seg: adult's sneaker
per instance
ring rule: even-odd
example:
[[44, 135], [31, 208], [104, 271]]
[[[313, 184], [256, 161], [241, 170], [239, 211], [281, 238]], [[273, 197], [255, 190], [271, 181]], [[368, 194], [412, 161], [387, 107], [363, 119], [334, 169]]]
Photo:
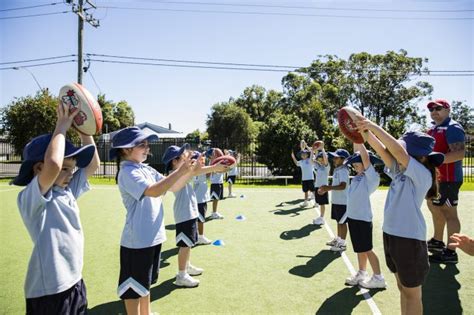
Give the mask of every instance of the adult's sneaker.
[[386, 284], [385, 279], [382, 277], [377, 277], [373, 276], [368, 280], [364, 280], [360, 282], [359, 283], [360, 286], [367, 289], [385, 289], [387, 285]]
[[366, 271], [359, 270], [356, 274], [350, 277], [346, 278], [345, 283], [347, 285], [353, 286], [357, 285], [363, 281], [367, 279], [368, 275]]
[[427, 242], [428, 250], [432, 253], [438, 253], [443, 251], [446, 247], [444, 242], [442, 241], [437, 240], [433, 238], [432, 238]]
[[212, 243], [212, 241], [205, 236], [204, 235], [202, 236], [198, 236], [198, 239], [196, 243], [198, 245], [208, 245]]
[[211, 219], [223, 219], [224, 217], [224, 216], [217, 212], [213, 212], [211, 215]]
[[327, 242], [326, 241], [326, 245], [330, 246], [334, 246], [338, 243], [338, 239], [337, 237], [332, 240]]
[[204, 270], [201, 268], [194, 266], [190, 264], [189, 264], [187, 268], [187, 273], [191, 276], [197, 276], [202, 274]]
[[176, 277], [176, 279], [175, 284], [180, 287], [187, 287], [189, 288], [196, 287], [199, 285], [200, 281], [191, 277], [190, 275], [186, 273], [182, 276], [178, 274]]
[[319, 217], [315, 219], [314, 218], [313, 223], [315, 225], [321, 225], [325, 224], [324, 218], [323, 217]]
[[429, 256], [429, 261], [433, 263], [453, 264], [457, 264], [458, 262], [458, 257], [457, 252], [446, 249], [442, 251]]

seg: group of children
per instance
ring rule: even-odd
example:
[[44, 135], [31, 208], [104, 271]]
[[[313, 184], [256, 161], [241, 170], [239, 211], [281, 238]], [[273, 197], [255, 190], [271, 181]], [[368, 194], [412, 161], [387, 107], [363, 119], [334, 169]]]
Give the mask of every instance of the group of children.
[[[116, 159], [119, 166], [116, 179], [126, 212], [126, 218], [120, 241], [120, 271], [117, 293], [124, 301], [127, 314], [150, 314], [150, 286], [158, 280], [162, 245], [166, 238], [162, 197], [169, 190], [176, 196], [173, 208], [176, 230], [176, 245], [178, 249], [178, 272], [175, 285], [186, 287], [196, 287], [200, 281], [192, 277], [202, 274], [204, 270], [189, 263], [191, 248], [198, 244], [209, 244], [210, 240], [205, 237], [203, 225], [206, 213], [206, 204], [209, 199], [207, 190], [206, 175], [211, 173], [211, 193], [214, 197], [213, 218], [223, 218], [217, 211], [217, 201], [222, 198], [222, 176], [230, 168], [220, 163], [205, 165], [206, 153], [211, 160], [223, 154], [219, 149], [212, 149], [204, 153], [190, 151], [189, 145], [168, 147], [163, 156], [167, 177], [144, 163], [149, 154], [149, 142], [158, 138], [154, 135], [146, 134], [138, 127], [129, 127], [121, 130], [114, 136], [109, 154], [111, 159]], [[90, 188], [87, 180], [98, 168], [100, 161], [93, 138], [79, 133], [83, 146], [76, 147], [66, 139], [66, 134], [79, 110], [71, 111], [60, 102], [57, 107], [57, 121], [54, 133], [39, 136], [30, 141], [24, 148], [22, 164], [18, 176], [13, 179], [12, 184], [27, 187], [19, 193], [18, 202], [20, 213], [34, 244], [33, 252], [30, 259], [25, 284], [26, 314], [85, 314], [87, 310], [86, 288], [82, 277], [84, 238], [76, 200]], [[235, 182], [235, 174], [228, 176]]]
[[[369, 196], [378, 188], [380, 177], [374, 168], [374, 164], [385, 164], [385, 172], [392, 180], [384, 207], [383, 240], [386, 265], [395, 274], [400, 294], [401, 314], [422, 314], [421, 288], [429, 269], [428, 255], [426, 239], [426, 226], [421, 207], [424, 199], [434, 198], [438, 195], [437, 186], [436, 167], [443, 163], [445, 155], [433, 151], [435, 139], [426, 134], [419, 132], [407, 132], [398, 141], [381, 127], [362, 116], [356, 122], [358, 130], [367, 134], [367, 142], [381, 158], [369, 153], [363, 144], [354, 144], [354, 154], [350, 155], [345, 149], [339, 149], [329, 153], [334, 166], [332, 185], [320, 184], [322, 180], [327, 181], [327, 176], [324, 172], [325, 179], [316, 180], [316, 185], [310, 186], [312, 168], [320, 169], [323, 164], [319, 161], [313, 161], [314, 153], [308, 147], [302, 148], [301, 155], [302, 160], [297, 161], [292, 152], [292, 157], [296, 164], [301, 167], [303, 175], [302, 184], [306, 202], [308, 198], [307, 192], [313, 190], [316, 198], [332, 191], [331, 218], [337, 221], [337, 237], [326, 244], [334, 251], [342, 251], [346, 249], [345, 240], [348, 226], [354, 251], [357, 253], [359, 271], [345, 280], [346, 285], [358, 285], [365, 288], [385, 288], [386, 284], [381, 272], [379, 260], [373, 249], [372, 238], [372, 211]], [[468, 248], [466, 237], [453, 236], [453, 241], [460, 246]], [[374, 273], [369, 279], [366, 269], [368, 260]], [[348, 166], [353, 168], [356, 174], [350, 182]], [[316, 156], [324, 156], [324, 149], [320, 149]], [[315, 224], [323, 224], [324, 220], [314, 220]]]
[[[303, 171], [303, 189], [307, 206], [310, 192], [315, 193], [315, 202], [321, 206], [321, 214], [312, 223], [324, 224], [324, 207], [328, 202], [328, 191], [332, 192], [331, 218], [338, 222], [337, 237], [328, 243], [334, 251], [346, 250], [345, 238], [349, 229], [353, 248], [358, 257], [359, 272], [346, 280], [347, 285], [360, 285], [366, 288], [382, 288], [386, 286], [372, 243], [372, 211], [369, 196], [377, 189], [380, 179], [374, 168], [375, 164], [385, 164], [385, 173], [392, 178], [384, 209], [383, 240], [386, 265], [395, 275], [399, 290], [402, 314], [422, 314], [421, 287], [429, 269], [426, 239], [426, 227], [421, 208], [424, 199], [437, 196], [436, 167], [443, 163], [444, 154], [433, 152], [434, 138], [419, 132], [407, 132], [397, 141], [381, 127], [367, 119], [361, 117], [356, 123], [360, 132], [368, 132], [368, 143], [381, 158], [381, 160], [368, 152], [363, 144], [354, 144], [354, 155], [341, 148], [326, 155], [323, 142], [316, 143], [317, 154], [304, 143], [301, 148], [301, 160], [297, 161], [292, 152], [292, 158]], [[117, 182], [126, 212], [126, 219], [120, 242], [120, 269], [118, 293], [123, 300], [128, 314], [150, 314], [150, 287], [158, 278], [162, 245], [166, 238], [162, 197], [168, 190], [176, 195], [173, 209], [176, 226], [176, 245], [179, 249], [176, 286], [195, 287], [200, 281], [192, 277], [203, 273], [203, 269], [190, 264], [190, 249], [197, 244], [209, 244], [210, 240], [204, 236], [207, 195], [206, 175], [210, 174], [213, 211], [211, 218], [218, 219], [224, 218], [217, 211], [217, 203], [223, 196], [223, 175], [230, 168], [220, 163], [205, 165], [206, 156], [212, 160], [223, 154], [217, 147], [204, 153], [190, 151], [188, 145], [169, 147], [163, 156], [167, 177], [144, 163], [149, 153], [149, 142], [157, 137], [146, 134], [136, 126], [119, 130], [113, 139], [109, 157], [119, 162]], [[84, 314], [87, 309], [86, 289], [82, 277], [84, 239], [76, 200], [90, 188], [87, 180], [97, 169], [100, 162], [93, 138], [79, 133], [83, 146], [77, 148], [66, 139], [66, 134], [79, 110], [71, 111], [60, 103], [57, 107], [57, 122], [53, 134], [36, 137], [25, 146], [20, 171], [13, 184], [27, 187], [17, 195], [20, 213], [34, 244], [25, 283], [26, 314]], [[463, 235], [452, 235], [453, 244], [473, 254], [473, 240]], [[332, 185], [328, 185], [329, 164], [328, 156], [332, 158], [334, 168]], [[367, 260], [375, 273], [370, 279], [367, 274]], [[348, 166], [353, 166], [356, 174], [350, 182]], [[234, 173], [228, 175], [228, 180], [234, 183]], [[231, 187], [228, 196], [234, 196]]]

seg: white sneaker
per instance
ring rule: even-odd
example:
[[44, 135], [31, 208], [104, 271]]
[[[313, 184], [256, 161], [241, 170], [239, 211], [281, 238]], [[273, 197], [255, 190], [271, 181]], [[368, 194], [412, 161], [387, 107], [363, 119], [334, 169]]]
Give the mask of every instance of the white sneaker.
[[330, 246], [334, 246], [338, 243], [338, 239], [337, 237], [332, 240], [327, 242], [326, 245]]
[[187, 268], [187, 273], [191, 276], [197, 276], [202, 274], [204, 270], [202, 268], [196, 267], [190, 264], [189, 264]]
[[186, 273], [184, 276], [177, 275], [176, 278], [175, 284], [180, 287], [190, 287], [188, 288], [196, 287], [199, 285], [200, 281], [191, 277], [190, 275]]
[[359, 270], [356, 274], [350, 277], [346, 278], [345, 283], [346, 285], [355, 286], [366, 280], [368, 276], [366, 271]]
[[198, 245], [208, 245], [212, 243], [212, 241], [205, 236], [204, 235], [202, 236], [198, 236], [198, 239], [196, 243]]
[[306, 200], [298, 205], [301, 207], [308, 207], [309, 206], [309, 202]]
[[228, 197], [229, 198], [235, 198], [238, 196], [236, 194], [232, 193], [233, 194], [229, 194]]
[[341, 242], [336, 242], [338, 243], [334, 245], [329, 249], [332, 251], [337, 252], [341, 252], [346, 250], [346, 244]]
[[323, 217], [319, 217], [315, 219], [314, 218], [313, 223], [315, 225], [321, 225], [325, 224], [324, 218]]
[[370, 279], [359, 282], [359, 285], [364, 288], [369, 289], [385, 289], [387, 285], [386, 284], [385, 280], [383, 277], [379, 278], [374, 276], [373, 275]]
[[222, 219], [225, 217], [220, 214], [221, 213], [215, 212], [214, 212], [211, 214], [211, 218], [214, 219]]

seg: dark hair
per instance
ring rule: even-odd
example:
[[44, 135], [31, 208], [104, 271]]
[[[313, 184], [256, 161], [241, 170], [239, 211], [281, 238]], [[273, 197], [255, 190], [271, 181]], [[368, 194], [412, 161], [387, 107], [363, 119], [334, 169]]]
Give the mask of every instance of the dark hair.
[[430, 171], [432, 178], [432, 182], [431, 186], [426, 195], [426, 198], [438, 198], [439, 196], [438, 178], [439, 172], [435, 165], [434, 165], [427, 157], [423, 163], [421, 160], [421, 158], [417, 157], [416, 160], [418, 161], [422, 164]]
[[115, 177], [115, 181], [117, 185], [118, 183], [118, 175], [120, 171], [120, 164], [125, 154], [122, 148], [121, 148], [117, 150], [116, 161], [117, 171]]

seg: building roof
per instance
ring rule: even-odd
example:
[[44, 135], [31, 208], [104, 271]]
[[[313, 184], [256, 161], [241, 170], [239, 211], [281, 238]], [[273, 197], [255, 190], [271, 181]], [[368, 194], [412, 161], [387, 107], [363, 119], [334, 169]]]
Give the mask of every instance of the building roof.
[[[167, 128], [153, 124], [148, 122], [144, 122], [144, 123], [137, 124], [136, 126], [143, 130], [145, 132], [151, 134], [155, 134], [160, 138], [184, 138], [187, 136], [181, 132], [176, 131], [171, 129], [171, 125], [170, 123], [169, 128]], [[116, 131], [106, 134], [102, 134], [100, 138], [100, 139], [109, 140], [113, 138], [113, 136], [120, 130], [116, 130]]]

